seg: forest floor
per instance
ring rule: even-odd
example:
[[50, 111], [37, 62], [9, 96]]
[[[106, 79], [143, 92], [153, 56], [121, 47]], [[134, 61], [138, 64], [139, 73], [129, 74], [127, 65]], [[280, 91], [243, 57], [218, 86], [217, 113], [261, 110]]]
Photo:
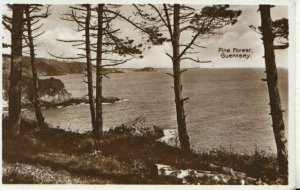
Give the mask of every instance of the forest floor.
[[101, 140], [94, 140], [93, 136], [89, 133], [81, 134], [73, 132], [69, 132], [59, 129], [51, 128], [39, 129], [34, 121], [26, 119], [22, 119], [22, 129], [19, 137], [12, 136], [7, 125], [7, 118], [4, 117], [2, 121], [3, 131], [3, 184], [110, 184], [232, 184], [255, 184], [259, 185], [276, 184], [286, 184], [288, 180], [278, 174], [278, 165], [274, 156], [258, 151], [251, 155], [247, 154], [239, 154], [221, 149], [210, 151], [184, 153], [179, 148], [157, 141], [156, 135], [145, 133], [147, 135], [132, 135], [126, 126], [122, 126], [104, 133]]

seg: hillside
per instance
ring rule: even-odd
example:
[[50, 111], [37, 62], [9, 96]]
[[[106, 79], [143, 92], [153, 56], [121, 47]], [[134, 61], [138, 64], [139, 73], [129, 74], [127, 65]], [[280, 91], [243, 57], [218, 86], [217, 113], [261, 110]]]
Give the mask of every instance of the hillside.
[[[36, 63], [38, 72], [38, 76], [54, 76], [67, 74], [78, 73], [84, 73], [85, 69], [85, 64], [81, 62], [69, 62], [61, 61], [53, 59], [40, 58], [36, 58]], [[8, 79], [10, 71], [10, 59], [9, 55], [4, 55], [2, 56], [3, 60], [3, 64], [2, 66], [3, 72], [2, 76], [3, 82], [3, 89], [7, 89], [8, 87]], [[30, 57], [24, 56], [23, 55], [22, 62], [22, 71], [23, 77], [32, 77], [30, 59]]]
[[[66, 91], [63, 83], [58, 79], [52, 77], [48, 79], [39, 79], [39, 89], [41, 97], [42, 102], [42, 106], [48, 107], [65, 106], [72, 104], [87, 103], [88, 100], [85, 98], [73, 99], [70, 94]], [[39, 77], [44, 76], [54, 76], [68, 74], [77, 74], [84, 73], [85, 71], [86, 64], [82, 62], [66, 62], [53, 59], [40, 58], [36, 58], [36, 63]], [[28, 107], [32, 107], [33, 95], [33, 87], [30, 58], [25, 56], [22, 59], [22, 72], [23, 76], [22, 81], [22, 102], [23, 106]], [[2, 85], [3, 92], [3, 96], [4, 100], [8, 100], [8, 96], [6, 92], [8, 92], [9, 83], [8, 79], [10, 71], [10, 59], [9, 55], [3, 55], [3, 66], [2, 64], [3, 72], [3, 87]], [[110, 73], [124, 73], [116, 68], [106, 68], [104, 72], [107, 74]], [[104, 97], [103, 101], [107, 103], [113, 103], [119, 99], [115, 97]]]
[[194, 151], [189, 153], [183, 152], [177, 147], [171, 146], [159, 141], [164, 134], [160, 128], [146, 122], [145, 118], [139, 118], [122, 124], [104, 133], [100, 140], [95, 140], [91, 133], [78, 133], [65, 131], [61, 129], [48, 127], [43, 129], [37, 128], [37, 122], [23, 118], [20, 138], [13, 138], [9, 132], [8, 118], [4, 117], [2, 121], [3, 129], [3, 176], [2, 180], [4, 184], [73, 184], [188, 184], [209, 185], [218, 184], [223, 185], [227, 184], [234, 185], [263, 185], [270, 184], [275, 185], [287, 183], [286, 178], [278, 173], [276, 158], [258, 151], [254, 155], [238, 154], [221, 149], [198, 152]]
[[[36, 59], [36, 63], [38, 72], [38, 76], [55, 76], [69, 74], [79, 74], [84, 73], [86, 68], [86, 64], [83, 62], [74, 61], [72, 62], [60, 61], [55, 59], [37, 58]], [[2, 67], [3, 71], [2, 78], [3, 76], [3, 84], [4, 90], [7, 83], [10, 70], [10, 56], [8, 55], [3, 55], [3, 63]], [[31, 77], [32, 75], [31, 70], [30, 57], [26, 56], [23, 56], [22, 61], [22, 65], [23, 69], [22, 70], [23, 76], [27, 77]], [[124, 73], [118, 69], [114, 68], [105, 68], [105, 73]]]
[[[47, 76], [45, 75], [52, 76], [75, 73], [83, 73], [85, 69], [85, 64], [82, 62], [69, 62], [61, 61], [53, 59], [40, 58], [36, 58], [36, 63], [39, 77], [40, 76]], [[22, 60], [23, 68], [23, 72], [25, 76], [30, 75], [31, 75], [31, 71], [30, 58], [31, 57], [23, 56]], [[10, 70], [10, 59], [9, 55], [3, 55], [3, 69], [4, 73]]]

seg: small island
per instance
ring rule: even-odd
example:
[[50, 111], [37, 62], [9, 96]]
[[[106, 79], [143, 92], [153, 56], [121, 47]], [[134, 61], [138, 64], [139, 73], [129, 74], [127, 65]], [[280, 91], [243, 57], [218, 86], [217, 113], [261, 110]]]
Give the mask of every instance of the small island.
[[104, 68], [104, 73], [124, 73], [122, 70], [115, 68]]
[[146, 68], [137, 69], [133, 70], [136, 72], [151, 72], [155, 71], [155, 69], [151, 67], [144, 67]]

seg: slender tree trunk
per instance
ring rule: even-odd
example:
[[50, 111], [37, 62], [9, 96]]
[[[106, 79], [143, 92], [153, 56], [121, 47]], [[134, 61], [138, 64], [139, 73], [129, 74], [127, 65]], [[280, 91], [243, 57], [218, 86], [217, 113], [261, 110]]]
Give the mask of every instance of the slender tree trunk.
[[91, 119], [93, 130], [95, 127], [95, 110], [94, 105], [93, 86], [92, 67], [91, 58], [90, 39], [90, 26], [91, 12], [91, 8], [89, 4], [87, 4], [85, 5], [87, 10], [86, 14], [85, 27], [85, 33], [86, 51], [87, 70], [88, 89], [88, 94], [90, 107]]
[[11, 43], [11, 69], [10, 73], [9, 100], [9, 119], [13, 134], [15, 135], [19, 135], [21, 120], [21, 90], [22, 68], [22, 44], [23, 22], [23, 5], [14, 4], [12, 7], [12, 20]]
[[35, 55], [34, 44], [32, 35], [31, 22], [29, 6], [25, 6], [26, 21], [27, 27], [28, 39], [30, 52], [31, 64], [32, 73], [33, 83], [34, 96], [33, 100], [34, 100], [35, 111], [36, 117], [38, 124], [39, 127], [45, 127], [44, 117], [42, 113], [40, 103], [39, 88], [38, 79], [37, 70], [35, 62]]
[[174, 8], [174, 23], [172, 44], [173, 48], [173, 66], [174, 86], [175, 100], [177, 117], [178, 131], [181, 148], [184, 151], [188, 152], [190, 151], [190, 147], [189, 138], [186, 127], [186, 122], [185, 118], [186, 118], [184, 107], [184, 101], [182, 93], [181, 68], [180, 70], [180, 59], [179, 55], [180, 51], [179, 47], [180, 31], [179, 25], [180, 19], [180, 5], [175, 3]]
[[93, 131], [95, 136], [97, 137], [101, 136], [103, 128], [102, 108], [102, 49], [103, 25], [103, 10], [104, 4], [98, 4], [98, 10], [97, 8], [98, 14], [98, 23], [97, 50], [96, 69], [96, 117], [96, 123]]
[[261, 23], [263, 39], [265, 55], [265, 60], [267, 80], [269, 95], [271, 112], [273, 128], [274, 135], [277, 148], [277, 157], [279, 165], [279, 169], [281, 174], [288, 174], [288, 158], [287, 145], [287, 140], [285, 136], [285, 127], [283, 119], [282, 109], [281, 107], [280, 96], [278, 88], [278, 78], [274, 50], [273, 44], [274, 38], [272, 31], [273, 26], [272, 25], [272, 21], [270, 11], [270, 5], [259, 5], [261, 16]]

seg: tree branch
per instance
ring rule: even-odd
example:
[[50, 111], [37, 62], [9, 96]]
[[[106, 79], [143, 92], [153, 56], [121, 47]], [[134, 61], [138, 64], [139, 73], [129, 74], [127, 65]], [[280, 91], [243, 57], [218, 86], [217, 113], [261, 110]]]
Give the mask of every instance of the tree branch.
[[189, 60], [199, 63], [209, 63], [212, 61], [200, 61], [198, 57], [197, 60], [189, 57], [184, 57], [180, 59], [183, 60]]
[[170, 22], [169, 14], [167, 9], [167, 5], [165, 4], [163, 4], [164, 9], [166, 17], [167, 23], [167, 28], [168, 28], [171, 39], [173, 39], [173, 33], [172, 28]]

